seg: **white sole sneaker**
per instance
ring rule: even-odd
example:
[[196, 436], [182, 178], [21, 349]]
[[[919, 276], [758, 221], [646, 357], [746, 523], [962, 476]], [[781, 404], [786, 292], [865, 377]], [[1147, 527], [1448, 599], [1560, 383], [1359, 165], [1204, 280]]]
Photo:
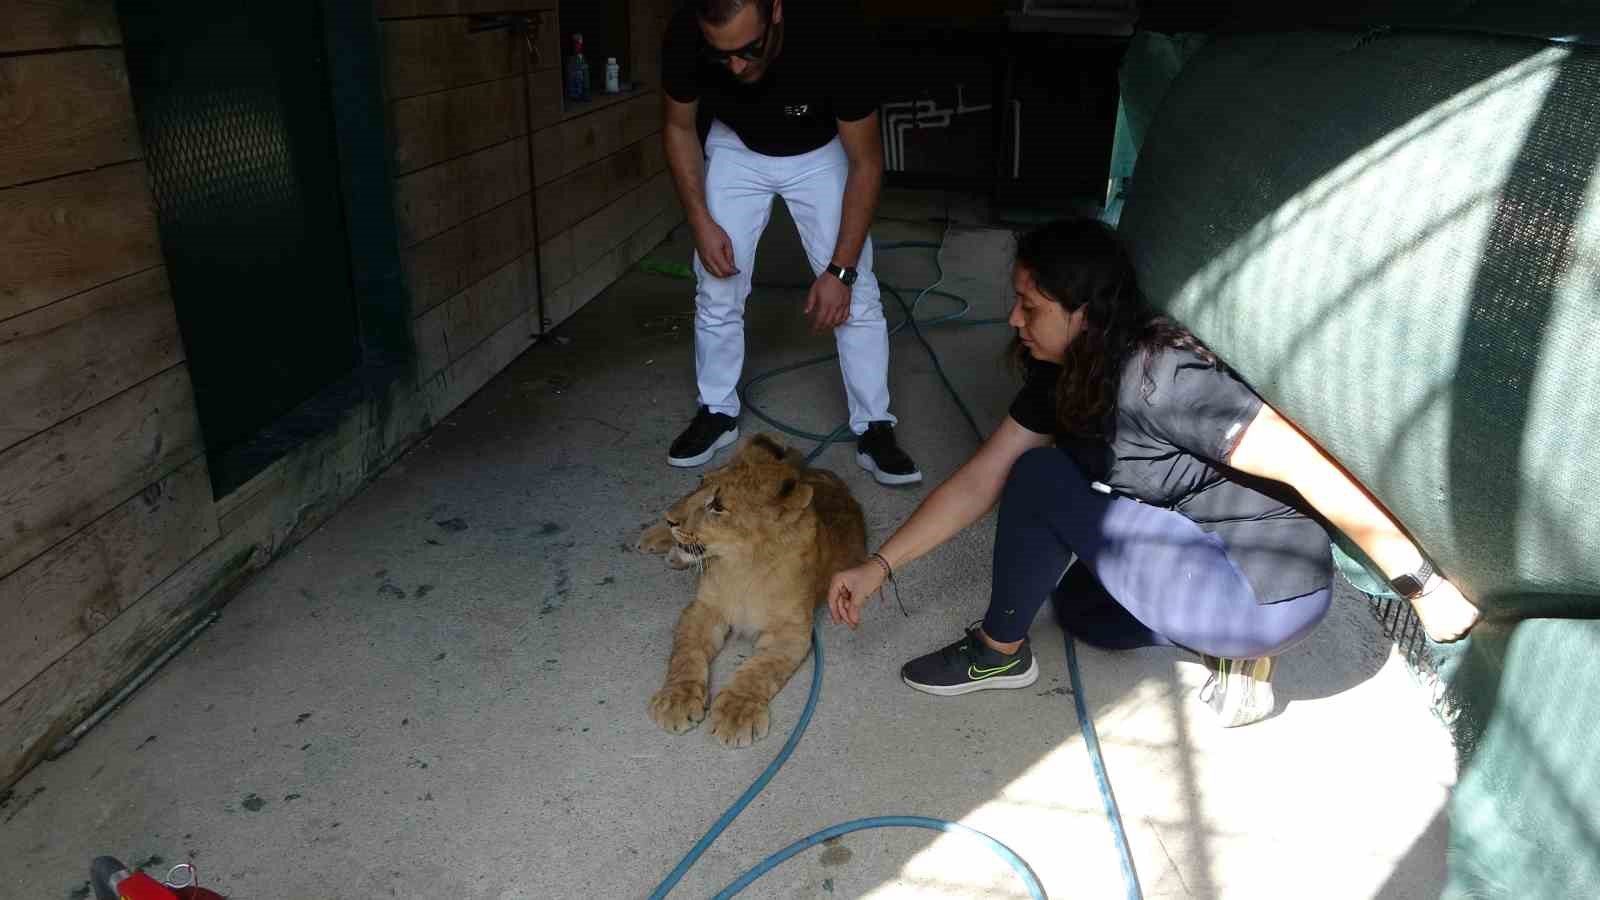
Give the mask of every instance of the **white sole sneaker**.
[[1197, 695], [1211, 710], [1223, 728], [1234, 728], [1255, 723], [1271, 716], [1275, 709], [1275, 695], [1270, 681], [1274, 664], [1273, 657], [1249, 659], [1221, 659], [1207, 655], [1202, 658], [1212, 673]]
[[740, 435], [739, 428], [735, 427], [724, 433], [705, 451], [693, 457], [672, 457], [669, 453], [668, 462], [670, 466], [681, 468], [691, 468], [703, 465], [711, 460], [719, 450], [729, 446], [738, 441]]
[[892, 486], [920, 483], [923, 479], [922, 473], [918, 471], [904, 475], [897, 475], [883, 472], [876, 465], [870, 456], [863, 452], [858, 452], [856, 456], [858, 464], [862, 468], [872, 474], [875, 480], [880, 484]]
[[982, 690], [995, 689], [1016, 689], [1028, 687], [1036, 682], [1039, 675], [1039, 668], [1036, 655], [1030, 659], [1028, 669], [1021, 673], [1014, 675], [992, 676], [986, 679], [970, 681], [963, 684], [950, 686], [931, 685], [914, 682], [902, 674], [902, 679], [909, 687], [922, 692], [940, 696], [957, 696]]

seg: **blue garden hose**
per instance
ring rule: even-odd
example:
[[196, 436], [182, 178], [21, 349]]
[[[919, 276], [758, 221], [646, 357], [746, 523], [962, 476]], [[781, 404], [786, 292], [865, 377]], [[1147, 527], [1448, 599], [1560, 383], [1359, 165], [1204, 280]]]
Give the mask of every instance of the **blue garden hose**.
[[[979, 440], [983, 440], [982, 431], [943, 369], [941, 360], [922, 332], [921, 327], [949, 324], [967, 326], [997, 325], [1006, 323], [1005, 317], [974, 320], [964, 318], [971, 308], [966, 298], [938, 289], [944, 280], [942, 265], [936, 252], [935, 260], [940, 277], [931, 285], [922, 289], [909, 306], [895, 287], [880, 280], [880, 288], [895, 298], [904, 312], [904, 318], [888, 330], [888, 336], [892, 337], [908, 327], [927, 351], [936, 371]], [[838, 358], [838, 353], [829, 353], [787, 365], [753, 376], [740, 389], [741, 402], [757, 417], [782, 432], [801, 439], [820, 442], [805, 459], [808, 465], [834, 443], [853, 438], [847, 422], [825, 435], [805, 431], [775, 418], [767, 413], [751, 400], [751, 391], [759, 385], [778, 376], [801, 369], [830, 362]], [[960, 306], [955, 311], [919, 321], [914, 314], [925, 298], [936, 295], [954, 301]], [[875, 245], [878, 251], [913, 249], [943, 250], [943, 243], [919, 241], [903, 241]], [[808, 290], [810, 285], [762, 283], [761, 288]]]
[[1114, 843], [1118, 852], [1128, 900], [1142, 900], [1142, 894], [1131, 852], [1100, 747], [1095, 727], [1086, 706], [1080, 670], [1075, 649], [1075, 642], [1070, 632], [1064, 633], [1068, 673], [1077, 716], [1111, 830]]
[[[825, 840], [860, 830], [891, 827], [913, 827], [967, 835], [980, 840], [1012, 867], [1035, 900], [1046, 900], [1043, 887], [1027, 863], [1011, 849], [989, 835], [952, 821], [916, 816], [878, 816], [837, 824], [801, 839], [768, 857], [716, 894], [714, 900], [730, 898], [791, 857]], [[897, 299], [906, 317], [889, 331], [890, 337], [909, 326], [927, 352], [940, 379], [981, 443], [985, 436], [943, 368], [938, 355], [921, 331], [921, 325], [959, 324], [968, 326], [1002, 324], [1006, 319], [965, 320], [970, 304], [959, 295], [937, 290], [945, 278], [938, 252], [934, 258], [940, 279], [921, 291], [909, 306], [897, 289], [880, 281], [881, 288]], [[792, 754], [811, 719], [821, 693], [823, 658], [820, 619], [813, 622], [813, 677], [807, 701], [799, 719], [782, 749], [750, 787], [732, 804], [653, 891], [649, 900], [664, 898], [727, 827], [766, 786]], [[1065, 635], [1067, 664], [1076, 712], [1120, 861], [1128, 900], [1142, 900], [1142, 892], [1093, 723], [1085, 703], [1081, 676], [1071, 633]], [[791, 436], [820, 442], [805, 459], [809, 465], [832, 444], [846, 439], [851, 427], [845, 423], [826, 435], [809, 433], [784, 423], [762, 411], [749, 397], [751, 388], [776, 376], [836, 359], [836, 353], [798, 362], [754, 376], [740, 390], [741, 399], [753, 414], [773, 427]], [[920, 321], [914, 316], [917, 308], [927, 296], [942, 296], [961, 304], [956, 312]], [[878, 245], [879, 250], [918, 249], [943, 250], [943, 243], [907, 241]], [[761, 285], [765, 287], [808, 289], [810, 285]]]
[[1046, 895], [1037, 878], [1025, 861], [1007, 846], [984, 833], [952, 821], [918, 816], [880, 816], [855, 820], [830, 827], [800, 840], [783, 849], [743, 875], [714, 896], [714, 900], [725, 900], [734, 896], [765, 873], [805, 849], [835, 837], [861, 830], [894, 827], [911, 827], [970, 836], [982, 842], [1003, 859], [1022, 877], [1032, 898], [1046, 900]]
[[750, 786], [708, 830], [650, 895], [650, 900], [662, 899], [675, 886], [711, 844], [770, 781], [793, 752], [811, 719], [821, 692], [823, 655], [820, 637], [820, 621], [814, 621], [812, 634], [814, 656], [812, 682], [804, 710], [786, 742], [775, 758]]

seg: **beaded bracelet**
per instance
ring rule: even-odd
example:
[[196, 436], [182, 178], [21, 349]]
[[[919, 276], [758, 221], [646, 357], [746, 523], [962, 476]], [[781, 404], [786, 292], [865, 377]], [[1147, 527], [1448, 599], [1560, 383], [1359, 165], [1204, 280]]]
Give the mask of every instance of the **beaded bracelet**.
[[[893, 588], [896, 601], [903, 616], [909, 617], [909, 613], [906, 608], [901, 597], [892, 567], [880, 553], [874, 552], [868, 557], [877, 563], [883, 570], [887, 581]], [[882, 590], [880, 586], [880, 595]]]

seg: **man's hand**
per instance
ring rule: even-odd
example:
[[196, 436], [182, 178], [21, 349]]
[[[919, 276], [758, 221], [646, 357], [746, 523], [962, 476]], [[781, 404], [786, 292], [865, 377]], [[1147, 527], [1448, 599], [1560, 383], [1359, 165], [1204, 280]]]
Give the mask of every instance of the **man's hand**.
[[885, 579], [884, 570], [877, 564], [870, 560], [863, 564], [835, 574], [831, 582], [827, 598], [832, 621], [836, 624], [845, 624], [854, 630], [860, 623], [860, 614], [875, 592], [881, 588]]
[[708, 272], [717, 278], [726, 278], [738, 274], [732, 245], [726, 231], [707, 215], [704, 219], [692, 225], [692, 229], [698, 254], [702, 263]]
[[1433, 589], [1410, 600], [1429, 637], [1437, 642], [1446, 643], [1458, 640], [1467, 634], [1480, 618], [1480, 612], [1449, 580], [1441, 580]]
[[850, 311], [851, 289], [838, 278], [826, 271], [816, 279], [810, 290], [803, 313], [811, 317], [812, 333], [818, 333], [835, 328], [847, 321]]

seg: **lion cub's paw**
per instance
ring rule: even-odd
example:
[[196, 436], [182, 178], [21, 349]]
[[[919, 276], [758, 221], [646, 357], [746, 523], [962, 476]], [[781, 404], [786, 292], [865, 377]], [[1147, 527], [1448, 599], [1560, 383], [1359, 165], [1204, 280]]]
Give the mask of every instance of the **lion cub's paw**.
[[711, 733], [727, 747], [748, 747], [768, 733], [770, 722], [767, 701], [751, 696], [726, 691], [717, 695], [711, 707]]
[[642, 532], [635, 545], [636, 550], [646, 553], [657, 554], [663, 554], [676, 545], [670, 529], [664, 522], [657, 522]]
[[671, 733], [681, 734], [693, 729], [706, 715], [706, 689], [702, 684], [680, 682], [663, 686], [650, 700], [649, 713], [653, 721]]

